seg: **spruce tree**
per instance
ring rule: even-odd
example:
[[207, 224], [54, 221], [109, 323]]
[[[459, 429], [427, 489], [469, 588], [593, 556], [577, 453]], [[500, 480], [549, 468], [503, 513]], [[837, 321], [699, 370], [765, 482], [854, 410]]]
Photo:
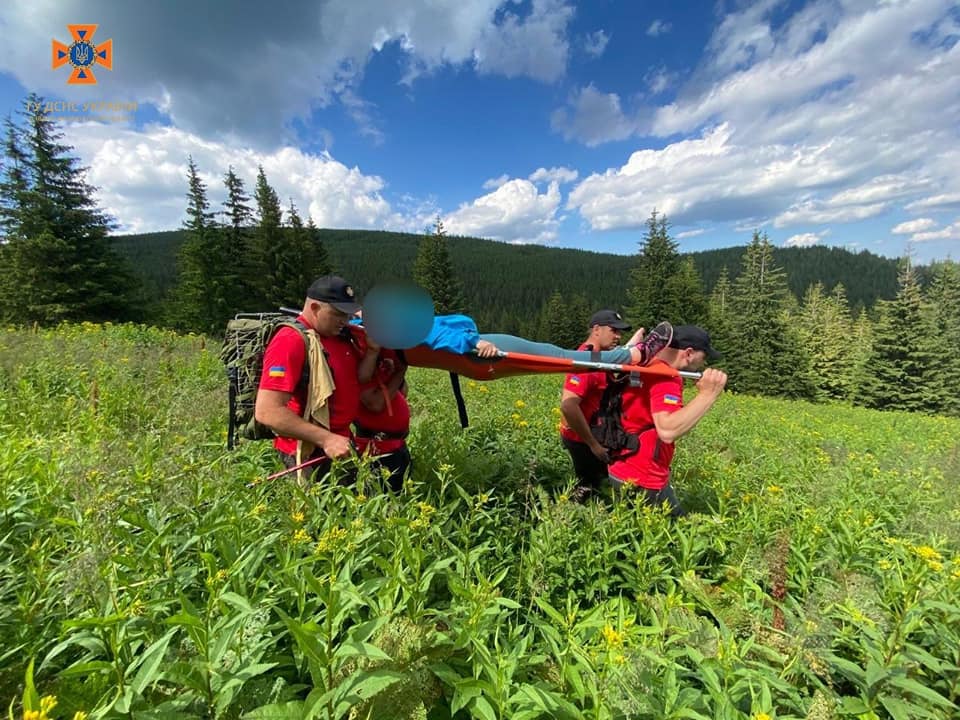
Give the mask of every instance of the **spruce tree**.
[[237, 260], [230, 252], [227, 243], [228, 234], [217, 227], [208, 201], [206, 185], [200, 177], [192, 157], [188, 157], [188, 185], [186, 218], [183, 225], [187, 235], [178, 254], [178, 280], [170, 306], [170, 323], [179, 329], [205, 333], [220, 333], [235, 309], [237, 275], [228, 269], [237, 267]]
[[427, 291], [433, 300], [434, 312], [439, 315], [461, 313], [465, 311], [461, 285], [455, 275], [449, 253], [445, 231], [442, 222], [438, 216], [432, 233], [424, 235], [419, 244], [413, 268], [413, 281]]
[[298, 308], [311, 282], [320, 275], [328, 274], [329, 270], [325, 262], [322, 267], [318, 259], [323, 246], [318, 246], [310, 229], [304, 225], [294, 202], [291, 198], [288, 213], [288, 229], [286, 230], [285, 245], [289, 247], [290, 272], [282, 281], [282, 293], [285, 298], [285, 304]]
[[[261, 306], [268, 308], [275, 308], [294, 301], [286, 297], [287, 293], [286, 283], [292, 274], [296, 275], [300, 269], [296, 267], [296, 260], [292, 245], [282, 226], [282, 212], [278, 196], [274, 189], [269, 185], [263, 168], [259, 166], [254, 197], [257, 209], [258, 223], [255, 229], [252, 243], [253, 255], [252, 265], [255, 269], [255, 277], [252, 283]], [[297, 291], [296, 298], [301, 300], [307, 286], [305, 285]]]
[[707, 313], [706, 326], [711, 335], [711, 344], [725, 355], [713, 364], [719, 367], [727, 369], [728, 355], [729, 349], [733, 348], [737, 340], [733, 318], [732, 303], [733, 289], [729, 277], [728, 268], [724, 266], [717, 282], [710, 296]]
[[863, 387], [864, 404], [870, 407], [881, 409], [933, 412], [937, 410], [937, 392], [933, 380], [934, 347], [931, 342], [934, 332], [910, 258], [905, 258], [901, 264], [898, 292], [894, 300], [878, 302], [879, 317], [875, 327], [870, 363]]
[[852, 354], [849, 375], [850, 380], [846, 389], [845, 400], [857, 405], [863, 405], [867, 404], [864, 394], [864, 389], [867, 385], [872, 374], [871, 365], [871, 360], [873, 353], [873, 323], [865, 309], [861, 309], [852, 325], [852, 333], [849, 345]]
[[231, 299], [231, 306], [241, 308], [251, 301], [251, 287], [254, 271], [250, 246], [250, 229], [253, 219], [253, 212], [249, 204], [250, 198], [247, 194], [242, 180], [230, 165], [224, 177], [224, 183], [227, 193], [222, 213], [225, 245], [234, 259], [228, 269], [235, 278], [235, 290]]
[[114, 251], [108, 235], [113, 226], [112, 220], [98, 207], [94, 197], [95, 189], [86, 182], [86, 171], [71, 154], [72, 148], [61, 142], [63, 135], [53, 121], [43, 110], [44, 100], [32, 94], [25, 102], [21, 126], [8, 119], [6, 126], [4, 181], [0, 186], [0, 220], [5, 236], [2, 253], [4, 272], [0, 284], [0, 317], [9, 322], [50, 324], [67, 320], [88, 320], [99, 321], [134, 318], [140, 313], [133, 306], [134, 281], [127, 262]]
[[542, 340], [566, 348], [576, 348], [582, 343], [587, 331], [587, 324], [590, 313], [589, 307], [586, 297], [582, 294], [577, 294], [567, 300], [559, 290], [555, 290], [541, 311], [540, 328], [537, 336]]
[[797, 324], [788, 313], [786, 273], [773, 261], [773, 248], [766, 235], [756, 230], [743, 258], [743, 269], [734, 284], [732, 319], [737, 331], [736, 341], [727, 350], [726, 364], [730, 373], [730, 388], [741, 392], [811, 399], [815, 394], [811, 373], [811, 360], [797, 331]]
[[936, 361], [933, 371], [932, 386], [937, 389], [939, 397], [938, 407], [944, 413], [960, 417], [960, 263], [948, 260], [934, 265], [932, 278], [928, 293], [929, 326], [933, 328], [931, 342]]
[[799, 322], [797, 330], [800, 340], [811, 356], [813, 371], [812, 375], [818, 399], [842, 400], [848, 398], [855, 352], [850, 343], [853, 328], [843, 286], [838, 284], [831, 295], [826, 294], [821, 283], [817, 282], [809, 287], [797, 316]]
[[311, 215], [308, 219], [306, 228], [308, 241], [311, 243], [311, 251], [313, 258], [313, 263], [312, 274], [314, 280], [317, 277], [333, 273], [331, 262], [319, 229], [315, 224]]
[[681, 259], [676, 242], [669, 236], [669, 224], [667, 218], [654, 210], [647, 222], [647, 230], [641, 243], [635, 266], [629, 273], [626, 315], [632, 324], [649, 328], [663, 320], [668, 320], [675, 324], [702, 323], [706, 315], [706, 306], [701, 282], [691, 259]]

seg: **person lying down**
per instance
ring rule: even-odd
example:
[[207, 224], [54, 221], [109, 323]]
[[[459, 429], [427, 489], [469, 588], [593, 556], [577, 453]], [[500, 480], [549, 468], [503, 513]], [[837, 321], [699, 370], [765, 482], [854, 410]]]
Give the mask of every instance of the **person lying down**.
[[432, 330], [422, 343], [433, 349], [461, 354], [474, 353], [482, 358], [496, 357], [500, 351], [551, 357], [575, 361], [620, 364], [646, 365], [672, 340], [672, 326], [667, 322], [660, 323], [647, 334], [641, 327], [629, 340], [626, 345], [596, 352], [589, 350], [569, 350], [550, 343], [531, 341], [514, 335], [498, 333], [480, 333], [473, 319], [465, 315], [456, 314], [434, 316]]

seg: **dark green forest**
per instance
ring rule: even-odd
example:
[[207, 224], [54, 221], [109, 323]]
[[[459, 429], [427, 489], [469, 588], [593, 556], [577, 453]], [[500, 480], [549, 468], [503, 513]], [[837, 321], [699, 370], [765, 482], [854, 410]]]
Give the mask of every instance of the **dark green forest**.
[[[454, 270], [462, 283], [466, 308], [484, 330], [537, 336], [539, 315], [555, 290], [567, 298], [584, 293], [591, 308], [624, 306], [630, 271], [637, 257], [530, 245], [511, 245], [488, 240], [452, 236], [447, 239]], [[897, 261], [864, 251], [855, 254], [839, 247], [773, 248], [774, 261], [787, 273], [789, 291], [800, 301], [809, 286], [819, 281], [827, 290], [842, 282], [853, 311], [874, 307], [878, 299], [892, 299], [897, 293]], [[317, 232], [330, 258], [332, 268], [364, 291], [388, 280], [411, 279], [421, 235], [380, 231], [321, 229]], [[148, 306], [156, 307], [177, 282], [176, 256], [186, 236], [185, 229], [166, 232], [116, 236], [112, 239], [118, 251], [129, 259], [143, 287]], [[732, 281], [738, 276], [746, 245], [689, 254], [709, 295], [726, 266]], [[921, 279], [927, 276], [926, 268], [918, 268]]]
[[876, 408], [960, 415], [960, 264], [948, 260], [917, 268], [909, 257], [896, 260], [834, 248], [777, 249], [758, 228], [743, 246], [682, 255], [664, 216], [653, 209], [633, 255], [615, 255], [447, 236], [439, 216], [432, 230], [420, 235], [374, 231], [319, 229], [291, 203], [284, 208], [261, 167], [250, 193], [231, 166], [222, 178], [228, 200], [212, 208], [199, 168], [187, 157], [183, 228], [167, 232], [117, 237], [113, 220], [96, 205], [95, 192], [55, 123], [42, 113], [40, 98], [31, 97], [18, 121], [7, 120], [0, 194], [0, 321], [10, 324], [47, 326], [76, 321], [135, 321], [217, 336], [234, 313], [300, 306], [309, 281], [322, 274], [339, 272], [363, 292], [390, 280], [414, 280], [431, 293], [436, 313], [467, 312], [483, 332], [507, 332], [572, 348], [584, 338], [590, 314], [603, 306], [621, 310], [634, 327], [650, 327], [661, 320], [704, 325], [725, 357], [716, 364], [730, 373], [729, 389], [735, 392], [860, 404]]

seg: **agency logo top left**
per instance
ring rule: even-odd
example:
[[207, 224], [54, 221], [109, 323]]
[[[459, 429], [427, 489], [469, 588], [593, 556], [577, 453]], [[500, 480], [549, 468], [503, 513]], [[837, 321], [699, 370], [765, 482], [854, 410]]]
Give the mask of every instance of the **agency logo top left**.
[[99, 25], [93, 24], [73, 24], [66, 26], [74, 40], [69, 46], [55, 39], [52, 40], [52, 69], [55, 70], [68, 63], [74, 68], [66, 84], [98, 84], [93, 71], [94, 65], [113, 71], [112, 38], [95, 45], [92, 39]]

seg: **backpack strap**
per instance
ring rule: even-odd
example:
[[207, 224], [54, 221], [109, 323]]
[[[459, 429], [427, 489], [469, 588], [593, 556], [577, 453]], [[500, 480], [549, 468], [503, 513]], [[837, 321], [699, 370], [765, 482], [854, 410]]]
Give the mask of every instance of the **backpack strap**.
[[454, 396], [456, 400], [459, 418], [462, 428], [468, 428], [468, 416], [459, 380], [459, 375], [453, 371], [449, 373]]

